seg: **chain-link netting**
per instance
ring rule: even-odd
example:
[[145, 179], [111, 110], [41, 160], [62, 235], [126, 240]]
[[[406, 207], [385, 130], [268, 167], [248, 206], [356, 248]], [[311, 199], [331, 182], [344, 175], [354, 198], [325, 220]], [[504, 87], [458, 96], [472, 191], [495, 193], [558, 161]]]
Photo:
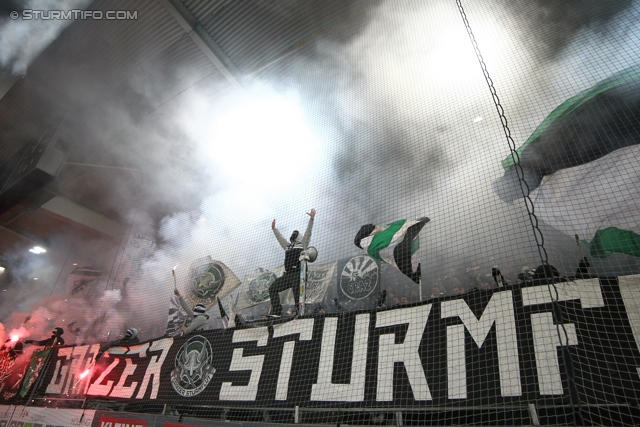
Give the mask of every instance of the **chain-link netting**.
[[[50, 231], [48, 252], [3, 283], [0, 378], [0, 425], [152, 425], [179, 423], [202, 425], [216, 421], [383, 425], [632, 425], [640, 422], [640, 193], [640, 2], [471, 1], [370, 2], [303, 42], [292, 36], [291, 48], [247, 71], [260, 38], [234, 42], [229, 35], [240, 25], [250, 34], [269, 34], [271, 14], [242, 21], [236, 5], [216, 7], [198, 29], [216, 35], [217, 47], [237, 64], [237, 84], [223, 86], [213, 72], [182, 81], [170, 72], [169, 62], [181, 60], [173, 45], [122, 87], [133, 92], [127, 105], [109, 99], [96, 110], [106, 121], [92, 130], [111, 145], [106, 158], [130, 162], [105, 178], [117, 182], [117, 191], [95, 194], [93, 209], [105, 215], [71, 219], [99, 230], [99, 235], [81, 228]], [[278, 17], [308, 6], [293, 2], [278, 9]], [[67, 207], [58, 201], [42, 207], [60, 217]], [[84, 171], [78, 163], [66, 172], [81, 182]], [[197, 2], [176, 2], [199, 17]], [[157, 102], [171, 81], [180, 89]], [[184, 61], [180, 76], [201, 63]], [[153, 105], [145, 114], [128, 110], [147, 104]], [[118, 197], [128, 197], [121, 211], [114, 207]]]

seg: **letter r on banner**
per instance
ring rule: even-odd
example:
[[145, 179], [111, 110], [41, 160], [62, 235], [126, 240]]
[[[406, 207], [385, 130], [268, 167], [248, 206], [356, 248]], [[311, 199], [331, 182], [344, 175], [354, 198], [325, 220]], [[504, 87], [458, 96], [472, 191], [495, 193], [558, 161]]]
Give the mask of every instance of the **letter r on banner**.
[[420, 401], [433, 400], [428, 386], [418, 349], [420, 344], [432, 305], [428, 304], [421, 306], [385, 311], [377, 314], [376, 328], [405, 324], [409, 324], [403, 344], [395, 344], [395, 333], [380, 335], [379, 342], [377, 390], [376, 401], [393, 401], [393, 379], [394, 363], [403, 362], [412, 388], [415, 400]]

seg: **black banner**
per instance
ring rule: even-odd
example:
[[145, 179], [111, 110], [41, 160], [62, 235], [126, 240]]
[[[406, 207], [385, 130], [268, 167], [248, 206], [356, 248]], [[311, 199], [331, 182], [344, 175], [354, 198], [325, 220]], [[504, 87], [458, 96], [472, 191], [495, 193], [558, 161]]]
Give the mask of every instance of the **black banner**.
[[613, 279], [590, 279], [556, 284], [517, 286], [491, 291], [477, 291], [454, 298], [445, 298], [398, 307], [301, 318], [258, 327], [207, 331], [180, 338], [164, 338], [128, 347], [112, 348], [94, 363], [99, 345], [56, 348], [39, 392], [54, 397], [58, 395], [202, 405], [272, 407], [296, 405], [310, 407], [401, 407], [497, 405], [532, 401], [564, 406], [574, 394], [585, 404], [614, 404], [638, 399], [640, 388], [640, 354], [636, 340], [640, 338], [640, 275]]

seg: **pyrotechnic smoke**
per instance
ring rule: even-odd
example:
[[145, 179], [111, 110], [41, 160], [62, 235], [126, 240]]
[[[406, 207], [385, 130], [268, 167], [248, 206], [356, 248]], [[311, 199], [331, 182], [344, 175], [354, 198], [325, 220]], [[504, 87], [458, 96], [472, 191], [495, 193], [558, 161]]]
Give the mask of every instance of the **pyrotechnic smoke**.
[[[352, 240], [360, 225], [427, 216], [432, 220], [421, 232], [421, 255], [426, 288], [448, 274], [476, 263], [488, 272], [497, 263], [510, 281], [524, 264], [535, 267], [539, 260], [528, 219], [521, 208], [503, 203], [494, 195], [491, 183], [503, 173], [500, 163], [510, 152], [455, 3], [442, 1], [424, 2], [384, 2], [368, 11], [366, 24], [354, 34], [331, 36], [261, 72], [243, 91], [221, 91], [222, 84], [206, 78], [190, 81], [191, 89], [168, 85], [179, 78], [148, 69], [126, 88], [149, 115], [107, 100], [79, 117], [93, 130], [92, 138], [101, 141], [109, 159], [119, 164], [140, 163], [141, 171], [130, 174], [118, 184], [117, 194], [147, 195], [122, 201], [119, 215], [127, 225], [121, 242], [113, 243], [106, 252], [97, 242], [76, 241], [74, 255], [104, 272], [97, 295], [70, 315], [61, 284], [74, 267], [62, 262], [55, 292], [45, 293], [32, 285], [6, 293], [19, 312], [12, 321], [33, 311], [35, 330], [45, 339], [54, 321], [78, 319], [78, 338], [64, 334], [69, 341], [99, 340], [111, 331], [111, 338], [131, 325], [141, 329], [141, 339], [161, 335], [173, 286], [172, 267], [179, 264], [175, 273], [179, 290], [185, 288], [190, 261], [208, 255], [227, 264], [239, 278], [259, 267], [272, 268], [282, 263], [283, 255], [269, 228], [273, 217], [283, 234], [305, 228], [310, 207], [318, 210], [312, 241], [319, 251], [318, 264], [359, 252]], [[584, 7], [568, 9], [564, 0], [549, 2], [463, 2], [507, 116], [516, 144], [522, 143], [556, 105], [601, 79], [638, 61], [638, 2], [588, 2]], [[572, 237], [542, 225], [550, 261], [564, 274], [571, 274], [580, 257]], [[157, 244], [139, 268], [138, 275], [125, 275], [121, 268], [139, 233]], [[593, 270], [624, 269], [620, 256], [595, 265]]]
[[[25, 74], [30, 63], [69, 25], [74, 21], [70, 20], [23, 19], [22, 12], [26, 10], [45, 11], [68, 11], [74, 9], [84, 9], [90, 4], [91, 0], [30, 0], [22, 2], [10, 2], [3, 7], [2, 14], [0, 18], [0, 69], [9, 70], [11, 74]], [[7, 16], [12, 12], [18, 14], [16, 18]]]

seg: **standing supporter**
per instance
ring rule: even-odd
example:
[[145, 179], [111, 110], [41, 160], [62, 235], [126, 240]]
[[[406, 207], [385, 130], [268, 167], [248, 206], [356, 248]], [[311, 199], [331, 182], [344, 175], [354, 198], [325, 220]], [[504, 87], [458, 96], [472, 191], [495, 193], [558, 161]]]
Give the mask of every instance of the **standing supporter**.
[[51, 337], [43, 340], [25, 340], [24, 343], [26, 344], [30, 344], [49, 347], [58, 345], [60, 346], [64, 345], [65, 341], [62, 337], [64, 331], [61, 327], [56, 327], [52, 332]]
[[285, 258], [284, 263], [285, 271], [284, 275], [276, 279], [269, 288], [269, 294], [271, 302], [271, 312], [268, 314], [273, 317], [280, 317], [282, 312], [282, 306], [280, 302], [279, 293], [291, 288], [294, 296], [295, 304], [295, 308], [294, 315], [296, 315], [299, 304], [300, 292], [300, 256], [302, 252], [307, 249], [310, 241], [313, 224], [316, 213], [315, 209], [311, 209], [310, 213], [306, 213], [310, 218], [305, 232], [301, 239], [298, 231], [294, 230], [288, 242], [276, 228], [276, 220], [274, 219], [271, 226], [274, 233], [280, 245], [285, 251]]
[[202, 304], [196, 304], [192, 310], [181, 295], [177, 289], [175, 289], [174, 293], [179, 299], [180, 304], [187, 314], [191, 319], [191, 322], [188, 327], [182, 325], [181, 330], [185, 335], [195, 331], [201, 330], [207, 324], [209, 317], [206, 313], [206, 307]]
[[432, 289], [432, 293], [430, 297], [431, 298], [439, 298], [445, 295], [444, 292], [442, 292], [439, 286], [433, 286]]
[[103, 353], [109, 350], [109, 348], [119, 346], [128, 346], [140, 343], [139, 342], [138, 333], [139, 332], [137, 328], [128, 328], [121, 339], [106, 343], [101, 345], [98, 353], [96, 357], [96, 360], [101, 357]]

